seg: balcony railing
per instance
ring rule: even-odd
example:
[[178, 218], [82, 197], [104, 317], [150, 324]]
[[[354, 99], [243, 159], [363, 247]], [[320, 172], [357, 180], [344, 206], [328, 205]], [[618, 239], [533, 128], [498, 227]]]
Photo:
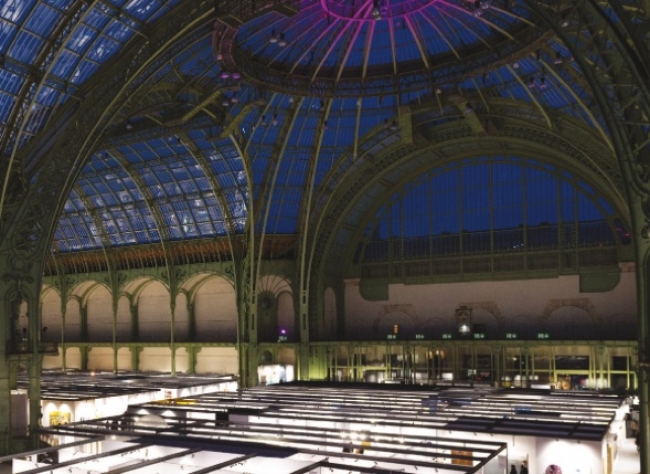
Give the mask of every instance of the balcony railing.
[[[31, 340], [26, 339], [22, 339], [18, 341], [10, 341], [7, 347], [10, 355], [30, 354], [33, 352]], [[58, 354], [59, 344], [56, 342], [41, 342], [38, 343], [37, 350], [39, 354]]]

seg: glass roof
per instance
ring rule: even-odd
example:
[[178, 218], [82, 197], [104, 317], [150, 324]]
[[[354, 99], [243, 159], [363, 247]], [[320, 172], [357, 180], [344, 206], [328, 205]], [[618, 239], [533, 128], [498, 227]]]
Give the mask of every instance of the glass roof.
[[[418, 108], [435, 120], [457, 120], [462, 114], [455, 96], [478, 108], [497, 100], [528, 104], [548, 118], [549, 112], [566, 114], [607, 138], [607, 129], [575, 63], [561, 43], [548, 34], [521, 1], [402, 0], [398, 1], [323, 0], [298, 3], [295, 15], [276, 8], [241, 25], [220, 20], [198, 40], [171, 54], [149, 77], [142, 78], [142, 91], [114, 122], [110, 133], [83, 169], [66, 202], [54, 238], [53, 251], [67, 252], [173, 240], [214, 237], [243, 232], [248, 224], [273, 235], [298, 233], [304, 204], [341, 164], [353, 160], [372, 146], [378, 134], [393, 135], [403, 107]], [[55, 0], [9, 0], [0, 7], [0, 120], [4, 125], [0, 142], [9, 155], [27, 143], [37, 132], [55, 125], [48, 122], [55, 109], [78, 94], [81, 87], [102, 75], [102, 66], [132, 40], [139, 40], [146, 25], [164, 19], [178, 0], [104, 0], [96, 3]], [[35, 69], [41, 81], [32, 82]]]
[[386, 239], [394, 235], [410, 237], [432, 234], [449, 234], [529, 227], [553, 224], [612, 220], [611, 207], [603, 200], [599, 201], [590, 187], [569, 174], [559, 174], [553, 167], [545, 166], [534, 160], [522, 160], [517, 157], [491, 156], [453, 163], [453, 166], [438, 167], [405, 186], [405, 190], [390, 197], [384, 207], [377, 213], [375, 227], [369, 228], [373, 236]]
[[22, 127], [20, 137], [15, 133], [8, 137], [8, 127], [3, 128], [2, 137], [5, 149], [10, 151], [14, 145], [22, 146], [44, 126], [55, 109], [77, 93], [79, 87], [93, 76], [101, 66], [118, 53], [122, 47], [148, 23], [165, 14], [179, 0], [107, 0], [95, 3], [70, 0], [6, 0], [0, 7], [0, 53], [3, 65], [0, 69], [0, 123]]

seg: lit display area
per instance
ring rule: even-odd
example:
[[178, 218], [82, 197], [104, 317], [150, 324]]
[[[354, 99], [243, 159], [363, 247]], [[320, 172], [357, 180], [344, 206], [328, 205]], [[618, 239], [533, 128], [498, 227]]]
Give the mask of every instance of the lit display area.
[[[47, 454], [54, 463], [49, 465], [52, 472], [95, 472], [98, 462], [102, 472], [122, 472], [120, 466], [129, 466], [129, 472], [146, 473], [170, 472], [171, 465], [181, 465], [184, 471], [195, 473], [224, 472], [267, 473], [272, 464], [274, 473], [324, 473], [389, 472], [506, 474], [513, 464], [519, 473], [524, 465], [534, 472], [543, 472], [550, 466], [559, 466], [563, 473], [610, 473], [620, 440], [624, 437], [622, 420], [629, 408], [621, 398], [592, 392], [562, 392], [519, 390], [472, 390], [451, 388], [436, 390], [377, 389], [366, 386], [334, 387], [324, 384], [282, 384], [242, 391], [210, 393], [133, 405], [123, 415], [59, 426], [51, 436], [100, 437], [79, 446], [60, 449], [67, 441], [58, 441], [60, 447]], [[41, 453], [28, 459], [14, 459], [14, 473], [35, 469], [45, 454]]]
[[[198, 377], [192, 376], [173, 376], [151, 373], [138, 373], [66, 372], [50, 371], [43, 374], [41, 381], [41, 398], [42, 426], [46, 427], [66, 424], [72, 422], [119, 415], [125, 412], [130, 405], [219, 391], [233, 391], [237, 389], [237, 381], [232, 375]], [[28, 382], [25, 376], [18, 379], [18, 393], [27, 391]], [[17, 397], [17, 403], [27, 404], [27, 399]]]

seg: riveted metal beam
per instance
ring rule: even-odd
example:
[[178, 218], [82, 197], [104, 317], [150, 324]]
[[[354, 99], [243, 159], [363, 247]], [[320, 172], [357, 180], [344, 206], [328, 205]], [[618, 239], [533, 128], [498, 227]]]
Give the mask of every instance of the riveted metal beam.
[[10, 179], [12, 178], [12, 168], [20, 142], [20, 138], [24, 131], [28, 120], [27, 114], [32, 110], [36, 99], [46, 83], [46, 78], [50, 75], [52, 68], [63, 52], [63, 46], [71, 36], [82, 23], [86, 16], [92, 9], [97, 0], [90, 3], [86, 1], [77, 0], [66, 12], [52, 33], [53, 40], [44, 42], [44, 46], [36, 58], [30, 79], [24, 81], [15, 101], [15, 105], [10, 115], [3, 133], [0, 137], [0, 152], [6, 150], [13, 142], [0, 195], [0, 217], [2, 214]]
[[303, 196], [301, 210], [299, 214], [298, 229], [298, 233], [300, 237], [300, 241], [298, 253], [299, 258], [298, 275], [298, 279], [300, 291], [299, 298], [299, 312], [300, 338], [301, 342], [309, 342], [308, 305], [309, 275], [308, 245], [310, 234], [310, 230], [309, 223], [311, 219], [312, 205], [312, 201], [315, 191], [316, 172], [318, 168], [318, 161], [324, 136], [327, 129], [326, 125], [332, 104], [332, 100], [327, 100], [322, 111], [322, 115], [319, 120], [316, 141], [312, 149], [307, 172], [307, 177], [302, 195]]

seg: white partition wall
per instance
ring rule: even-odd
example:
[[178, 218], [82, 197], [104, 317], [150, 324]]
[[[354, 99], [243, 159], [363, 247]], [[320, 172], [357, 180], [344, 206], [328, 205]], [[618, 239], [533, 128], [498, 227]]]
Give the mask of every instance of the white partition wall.
[[81, 352], [80, 348], [76, 347], [70, 347], [65, 350], [65, 357], [66, 369], [82, 369], [82, 361]]
[[167, 347], [144, 347], [139, 354], [139, 370], [147, 372], [171, 372], [171, 350]]
[[238, 360], [236, 347], [203, 347], [197, 355], [196, 373], [238, 373]]
[[188, 352], [186, 348], [177, 348], [175, 352], [176, 355], [175, 360], [175, 365], [176, 363], [175, 369], [177, 373], [188, 373], [190, 365], [189, 362], [189, 356]]
[[87, 368], [89, 370], [112, 371], [115, 369], [114, 364], [114, 349], [111, 347], [94, 347], [89, 350]]

